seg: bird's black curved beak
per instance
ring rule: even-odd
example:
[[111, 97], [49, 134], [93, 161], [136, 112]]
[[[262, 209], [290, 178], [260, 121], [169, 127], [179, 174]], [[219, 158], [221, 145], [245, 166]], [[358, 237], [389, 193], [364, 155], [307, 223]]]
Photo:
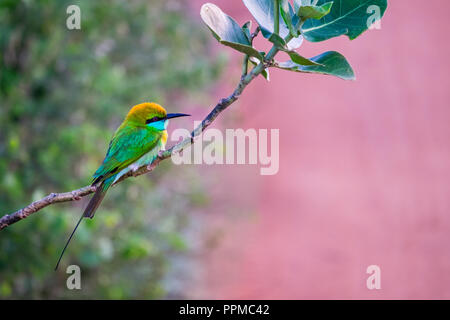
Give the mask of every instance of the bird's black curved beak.
[[166, 119], [170, 119], [180, 117], [190, 116], [189, 114], [177, 113], [170, 113], [166, 115]]

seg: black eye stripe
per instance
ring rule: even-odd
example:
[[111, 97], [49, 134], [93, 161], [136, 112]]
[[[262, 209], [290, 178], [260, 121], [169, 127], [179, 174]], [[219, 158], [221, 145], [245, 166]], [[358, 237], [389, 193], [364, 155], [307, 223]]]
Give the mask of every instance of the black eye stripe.
[[146, 120], [146, 124], [147, 124], [158, 121], [165, 119], [163, 117], [159, 117], [155, 116], [155, 117]]

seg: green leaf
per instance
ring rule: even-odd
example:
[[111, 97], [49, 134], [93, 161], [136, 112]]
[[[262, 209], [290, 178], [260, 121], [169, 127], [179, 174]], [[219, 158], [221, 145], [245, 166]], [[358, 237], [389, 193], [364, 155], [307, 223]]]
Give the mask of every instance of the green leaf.
[[[310, 19], [306, 20], [302, 27], [303, 36], [309, 41], [316, 42], [322, 41], [342, 35], [346, 35], [352, 40], [359, 36], [371, 26], [371, 25], [382, 17], [387, 7], [387, 0], [334, 0], [330, 13], [319, 20]], [[321, 6], [330, 1], [328, 0], [318, 0], [316, 5]]]
[[[261, 72], [261, 75], [268, 81], [270, 81], [270, 76], [268, 67]], [[255, 66], [260, 63], [260, 60], [257, 59], [253, 57], [250, 57], [249, 59], [251, 63]]]
[[319, 66], [323, 65], [310, 59], [308, 59], [302, 56], [295, 51], [285, 51], [290, 57], [293, 62], [300, 65], [305, 66], [314, 66], [312, 65]]
[[355, 80], [355, 76], [353, 71], [351, 67], [347, 61], [344, 56], [337, 52], [332, 51], [328, 51], [312, 58], [310, 60], [315, 62], [321, 64], [320, 66], [303, 66], [292, 61], [283, 62], [279, 63], [276, 67], [287, 70], [306, 73], [314, 73], [319, 74], [332, 75], [340, 78], [346, 80]]
[[[262, 35], [268, 40], [274, 31], [274, 0], [243, 0], [244, 4], [253, 16], [260, 26]], [[289, 29], [287, 25], [284, 21], [282, 14], [280, 13], [281, 18], [280, 21], [279, 35], [283, 38], [287, 37], [289, 33]], [[301, 36], [292, 39], [287, 45], [289, 49], [295, 49], [300, 47], [303, 41], [303, 37]]]
[[224, 13], [220, 8], [213, 4], [207, 3], [202, 6], [200, 14], [203, 20], [218, 41], [223, 44], [243, 53], [262, 59], [261, 55], [257, 50], [253, 48], [246, 34], [236, 22], [234, 19]]
[[296, 36], [293, 24], [292, 23], [292, 15], [290, 9], [292, 8], [288, 0], [281, 0], [280, 5], [280, 13], [282, 17], [284, 22], [288, 28], [292, 36]]
[[266, 69], [264, 69], [261, 73], [262, 76], [268, 81], [270, 81], [270, 77], [269, 70], [268, 68]]
[[300, 7], [297, 13], [300, 18], [304, 20], [311, 19], [309, 18], [316, 19], [320, 19], [330, 13], [333, 2], [328, 2], [320, 6], [310, 5], [305, 5]]
[[286, 52], [290, 57], [292, 61], [298, 64], [303, 65], [320, 65], [320, 64], [303, 57], [295, 51], [293, 50], [289, 50], [286, 43], [283, 38], [282, 38], [276, 34], [271, 34], [271, 35], [268, 40], [273, 43], [282, 51]]

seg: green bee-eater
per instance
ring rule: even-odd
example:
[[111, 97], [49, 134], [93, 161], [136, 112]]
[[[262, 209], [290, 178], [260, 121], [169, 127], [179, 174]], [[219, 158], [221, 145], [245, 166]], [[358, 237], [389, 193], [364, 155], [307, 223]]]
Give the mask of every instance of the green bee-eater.
[[135, 171], [142, 166], [151, 164], [156, 158], [159, 151], [164, 149], [168, 136], [166, 129], [168, 124], [169, 119], [179, 117], [188, 116], [190, 115], [179, 113], [167, 114], [166, 110], [158, 104], [154, 103], [142, 103], [135, 106], [130, 110], [122, 124], [118, 128], [115, 133], [110, 142], [108, 150], [102, 164], [93, 175], [93, 181], [92, 185], [97, 185], [96, 191], [75, 227], [65, 245], [57, 263], [55, 270], [57, 269], [63, 255], [72, 237], [79, 225], [83, 217], [89, 218], [93, 218], [96, 211], [110, 186], [122, 176], [130, 171]]

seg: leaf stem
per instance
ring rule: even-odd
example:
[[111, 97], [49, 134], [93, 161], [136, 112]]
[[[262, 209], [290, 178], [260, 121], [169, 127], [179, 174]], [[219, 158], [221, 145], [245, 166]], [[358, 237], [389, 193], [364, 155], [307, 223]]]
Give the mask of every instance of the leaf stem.
[[280, 11], [280, 0], [272, 0], [275, 1], [274, 14], [274, 34], [278, 35], [279, 33], [279, 25], [280, 21], [279, 20], [280, 14], [279, 9]]

